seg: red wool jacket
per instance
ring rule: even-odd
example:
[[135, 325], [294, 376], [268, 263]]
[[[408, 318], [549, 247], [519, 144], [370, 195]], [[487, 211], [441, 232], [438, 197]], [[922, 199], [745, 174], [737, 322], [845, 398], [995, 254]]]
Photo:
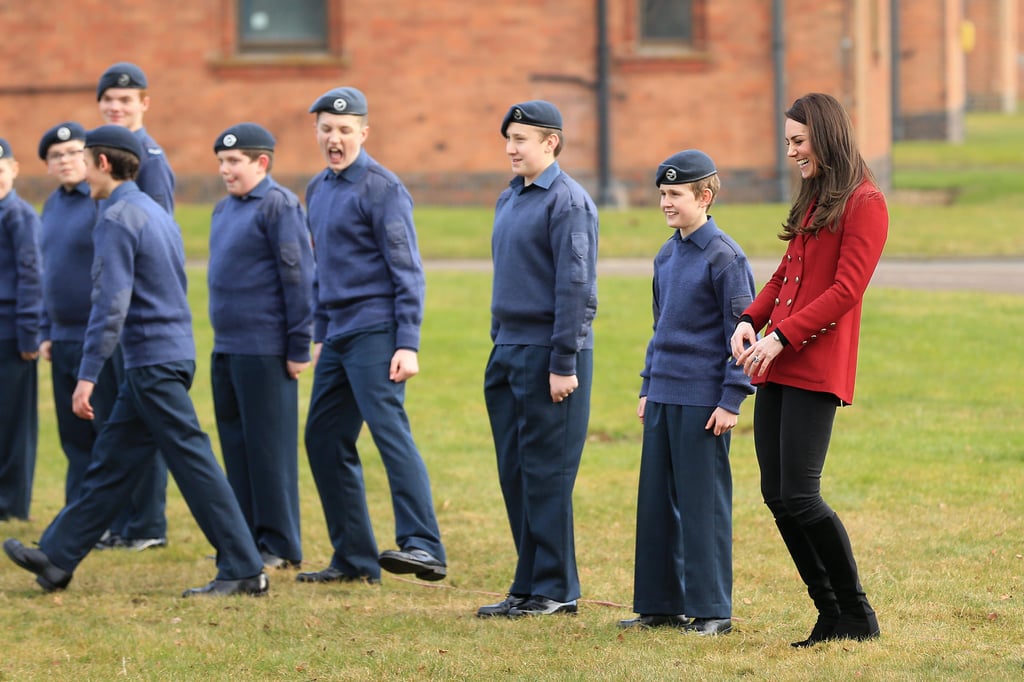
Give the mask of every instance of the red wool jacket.
[[764, 375], [752, 377], [755, 385], [768, 382], [833, 394], [845, 404], [852, 403], [854, 390], [863, 296], [882, 253], [888, 230], [888, 215], [884, 195], [866, 179], [850, 196], [836, 231], [824, 227], [815, 235], [800, 235], [790, 241], [781, 263], [768, 282], [744, 313], [753, 319], [755, 329], [765, 328], [766, 335], [778, 328], [789, 342]]

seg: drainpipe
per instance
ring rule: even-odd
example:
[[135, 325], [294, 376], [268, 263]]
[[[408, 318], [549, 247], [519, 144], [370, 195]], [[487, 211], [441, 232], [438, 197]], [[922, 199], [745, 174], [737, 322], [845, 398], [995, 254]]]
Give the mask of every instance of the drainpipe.
[[901, 89], [900, 73], [901, 69], [900, 15], [899, 0], [890, 0], [890, 22], [891, 30], [890, 34], [891, 66], [891, 119], [893, 140], [902, 140], [904, 136], [900, 97]]
[[598, 205], [603, 206], [611, 206], [616, 203], [613, 190], [610, 155], [610, 66], [607, 21], [607, 0], [596, 0], [597, 54], [596, 88], [597, 102]]
[[789, 166], [787, 160], [785, 141], [785, 111], [789, 105], [786, 98], [784, 24], [784, 0], [772, 0], [772, 48], [774, 79], [775, 127], [777, 145], [776, 160], [777, 201], [786, 202], [790, 200]]

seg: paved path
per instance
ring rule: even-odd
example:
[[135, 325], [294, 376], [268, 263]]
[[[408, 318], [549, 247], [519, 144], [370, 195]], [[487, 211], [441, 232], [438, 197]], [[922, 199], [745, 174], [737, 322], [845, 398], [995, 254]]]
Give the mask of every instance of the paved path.
[[[967, 290], [1024, 295], [1024, 258], [944, 259], [891, 259], [883, 258], [876, 271], [872, 281], [873, 286], [935, 290]], [[599, 260], [599, 273], [606, 275], [633, 275], [650, 277], [652, 270], [652, 260], [647, 258], [616, 258]], [[438, 259], [426, 261], [425, 266], [428, 270], [457, 270], [479, 272], [490, 272], [491, 262], [483, 260]], [[765, 282], [780, 261], [772, 259], [752, 259], [751, 263], [759, 286]]]

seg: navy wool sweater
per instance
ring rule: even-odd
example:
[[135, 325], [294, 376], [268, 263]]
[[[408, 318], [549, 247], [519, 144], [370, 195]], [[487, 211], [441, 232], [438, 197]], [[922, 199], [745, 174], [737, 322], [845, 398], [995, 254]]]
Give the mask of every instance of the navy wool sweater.
[[640, 395], [651, 401], [665, 404], [722, 408], [739, 415], [741, 402], [754, 391], [750, 380], [731, 358], [730, 338], [742, 312], [753, 300], [755, 284], [751, 268], [742, 250], [730, 237], [720, 230], [709, 216], [708, 221], [685, 239], [676, 230], [661, 248], [654, 261], [653, 298], [654, 333], [648, 345]]
[[395, 328], [396, 347], [418, 351], [425, 295], [425, 281], [412, 214], [412, 198], [397, 176], [374, 160], [364, 149], [350, 166], [339, 173], [324, 170], [312, 179], [306, 188], [306, 202], [316, 261], [314, 337], [315, 342], [368, 329], [390, 326]]
[[598, 216], [596, 206], [586, 191], [554, 162], [528, 187], [522, 177], [516, 177], [499, 197], [496, 205], [492, 239], [493, 278], [491, 338], [496, 345], [537, 345], [551, 348], [549, 372], [566, 376], [575, 374], [577, 351], [593, 348], [592, 322], [597, 311], [597, 286]]
[[127, 181], [117, 187], [106, 201], [94, 231], [93, 281], [90, 313], [78, 378], [95, 382], [104, 361], [112, 354], [120, 339], [126, 369], [196, 359], [184, 264], [184, 251], [180, 230], [169, 214], [133, 182]]
[[43, 262], [43, 288], [45, 305], [41, 336], [45, 340], [82, 343], [90, 312], [91, 272], [93, 257], [93, 228], [97, 218], [96, 202], [91, 198], [88, 184], [83, 182], [68, 192], [62, 185], [49, 195], [43, 206], [41, 224], [41, 247]]
[[16, 339], [19, 352], [33, 352], [39, 349], [43, 301], [41, 262], [39, 247], [40, 220], [32, 206], [18, 196], [12, 188], [0, 202], [0, 339]]
[[211, 224], [208, 276], [210, 318], [214, 331], [214, 352], [234, 354], [281, 356], [295, 362], [309, 362], [312, 325], [313, 259], [305, 213], [296, 195], [267, 176], [247, 196], [227, 196], [214, 207]]
[[173, 215], [174, 205], [175, 176], [162, 149], [148, 133], [145, 128], [141, 128], [134, 132], [143, 148], [144, 153], [135, 182], [141, 190], [152, 198], [170, 214]]

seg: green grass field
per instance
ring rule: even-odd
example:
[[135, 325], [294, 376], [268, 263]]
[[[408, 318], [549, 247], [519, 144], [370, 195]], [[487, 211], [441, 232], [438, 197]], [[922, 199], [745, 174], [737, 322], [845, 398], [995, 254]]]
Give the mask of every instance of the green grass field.
[[[635, 416], [638, 375], [650, 329], [650, 284], [646, 277], [605, 277], [601, 279], [590, 437], [575, 491], [577, 548], [584, 596], [578, 616], [525, 621], [475, 619], [475, 607], [503, 596], [516, 561], [501, 500], [482, 394], [482, 372], [489, 349], [489, 277], [479, 272], [430, 271], [419, 375], [409, 384], [408, 407], [415, 435], [430, 469], [439, 519], [449, 553], [449, 580], [430, 584], [385, 575], [382, 587], [298, 585], [291, 570], [271, 573], [271, 595], [264, 599], [182, 600], [180, 590], [207, 582], [215, 573], [208, 546], [173, 485], [168, 494], [169, 548], [142, 553], [94, 552], [83, 562], [67, 592], [42, 594], [29, 575], [0, 556], [0, 680], [659, 680], [673, 678], [700, 680], [1019, 680], [1024, 674], [1024, 492], [1024, 430], [1020, 394], [1024, 296], [872, 288], [867, 295], [856, 405], [840, 411], [823, 483], [826, 497], [848, 525], [866, 589], [878, 613], [884, 636], [869, 643], [829, 643], [801, 651], [787, 645], [809, 633], [815, 615], [759, 494], [747, 403], [734, 437], [734, 634], [709, 640], [670, 632], [621, 632], [614, 623], [630, 615], [636, 487], [641, 431]], [[965, 144], [963, 164], [942, 145], [897, 149], [900, 168], [914, 169], [912, 186], [944, 186], [942, 177], [956, 177], [962, 202], [917, 219], [927, 207], [894, 206], [888, 257], [1023, 255], [1020, 195], [971, 184], [970, 166], [998, 166]], [[64, 460], [57, 443], [47, 366], [41, 365], [39, 459], [32, 521], [0, 523], [0, 535], [34, 541], [62, 504]], [[427, 257], [486, 256], [489, 211], [430, 209], [421, 211], [421, 243]], [[666, 234], [655, 207], [604, 217], [601, 255], [652, 255]], [[205, 271], [193, 266], [189, 271], [199, 357], [193, 397], [204, 426], [216, 440], [208, 378], [211, 334], [205, 313]], [[393, 547], [393, 521], [383, 468], [368, 436], [361, 440], [370, 508], [381, 549]], [[303, 451], [300, 462], [306, 567], [317, 570], [328, 562], [331, 549]], [[735, 207], [730, 220], [750, 237], [752, 255], [782, 252], [773, 236], [784, 206]], [[971, 117], [970, 138], [985, 140], [1003, 120]], [[1019, 178], [1024, 160], [1006, 157], [1000, 188]], [[312, 382], [304, 376], [302, 413]]]

